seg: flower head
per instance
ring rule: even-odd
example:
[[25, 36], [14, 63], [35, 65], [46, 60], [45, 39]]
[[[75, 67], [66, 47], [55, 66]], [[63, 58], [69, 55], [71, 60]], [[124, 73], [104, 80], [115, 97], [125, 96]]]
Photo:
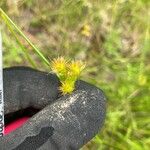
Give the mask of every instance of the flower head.
[[52, 71], [58, 75], [59, 76], [60, 76], [64, 75], [67, 71], [67, 65], [66, 67], [67, 63], [67, 62], [63, 57], [59, 57], [57, 58], [56, 58], [52, 61], [51, 66]]
[[61, 89], [59, 90], [63, 93], [62, 94], [66, 95], [64, 94], [71, 93], [74, 89], [74, 82], [67, 82], [67, 80], [63, 82], [62, 83], [62, 84], [59, 89]]
[[56, 74], [60, 80], [61, 84], [61, 87], [60, 85], [59, 89], [62, 93], [63, 95], [69, 93], [70, 93], [74, 90], [75, 86], [75, 83], [79, 76], [81, 72], [85, 67], [85, 64], [80, 61], [72, 61], [70, 62], [63, 58], [64, 57], [61, 57], [54, 59], [51, 64], [51, 68], [54, 73], [56, 73]]
[[69, 65], [68, 67], [70, 71], [69, 70], [70, 75], [74, 76], [79, 77], [79, 76], [84, 68], [85, 68], [85, 64], [83, 62], [79, 61], [72, 61]]
[[81, 34], [87, 37], [89, 37], [91, 34], [91, 29], [89, 25], [87, 24], [86, 24], [82, 27]]

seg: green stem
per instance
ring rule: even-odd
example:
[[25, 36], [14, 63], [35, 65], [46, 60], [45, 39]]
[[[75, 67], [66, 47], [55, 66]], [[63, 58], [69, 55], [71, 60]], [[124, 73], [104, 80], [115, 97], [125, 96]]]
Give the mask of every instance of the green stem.
[[7, 15], [0, 7], [0, 14], [3, 19], [5, 18], [16, 30], [25, 40], [33, 49], [40, 57], [47, 65], [51, 64], [49, 62], [45, 57], [38, 49], [39, 48], [35, 47], [25, 35], [17, 26]]
[[16, 40], [16, 41], [23, 51], [25, 53], [26, 57], [31, 64], [34, 68], [38, 68], [37, 67], [36, 65], [27, 52], [25, 48], [21, 43], [17, 36], [10, 25], [9, 24], [7, 20], [6, 21], [4, 17], [4, 20], [7, 25], [9, 29], [12, 33]]

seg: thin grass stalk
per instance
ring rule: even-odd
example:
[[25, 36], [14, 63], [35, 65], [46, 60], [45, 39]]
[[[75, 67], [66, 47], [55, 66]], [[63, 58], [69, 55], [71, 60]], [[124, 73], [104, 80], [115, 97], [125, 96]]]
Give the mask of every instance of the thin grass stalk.
[[3, 20], [5, 18], [6, 21], [7, 19], [8, 23], [10, 23], [14, 28], [23, 38], [33, 49], [45, 63], [47, 65], [49, 65], [49, 62], [45, 57], [38, 49], [37, 47], [32, 44], [32, 43], [25, 35], [17, 26], [7, 15], [0, 7], [0, 14]]
[[34, 68], [37, 68], [36, 64], [34, 62], [30, 56], [27, 52], [26, 48], [22, 45], [20, 41], [12, 28], [9, 24], [7, 20], [4, 20], [7, 25], [9, 29], [13, 35], [15, 37], [16, 41], [23, 51], [24, 52], [27, 59]]

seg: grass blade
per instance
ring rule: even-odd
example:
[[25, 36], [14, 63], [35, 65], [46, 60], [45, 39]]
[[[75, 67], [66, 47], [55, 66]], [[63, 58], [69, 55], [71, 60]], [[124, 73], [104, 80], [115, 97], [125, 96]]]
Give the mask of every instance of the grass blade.
[[8, 23], [6, 24], [8, 25], [9, 22], [11, 25], [11, 26], [15, 27], [14, 28], [23, 38], [33, 49], [45, 63], [45, 64], [49, 65], [49, 62], [45, 57], [38, 49], [38, 48], [34, 46], [31, 42], [25, 35], [17, 26], [7, 15], [0, 7], [0, 14], [3, 20], [7, 20]]

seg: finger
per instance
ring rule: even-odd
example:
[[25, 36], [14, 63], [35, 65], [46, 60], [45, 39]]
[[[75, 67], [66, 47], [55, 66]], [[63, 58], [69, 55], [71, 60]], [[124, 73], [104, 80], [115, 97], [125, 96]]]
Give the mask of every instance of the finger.
[[69, 149], [78, 149], [93, 137], [98, 131], [102, 126], [104, 121], [105, 115], [105, 97], [102, 92], [98, 89], [94, 90], [82, 90], [76, 91], [72, 94], [61, 97], [54, 103], [48, 106], [43, 109], [38, 113], [31, 118], [25, 125], [8, 135], [3, 137], [0, 141], [0, 147], [3, 147], [3, 150], [13, 149], [18, 150], [30, 149], [35, 150], [39, 148], [39, 150], [43, 150], [43, 149], [47, 150], [51, 149], [54, 150], [58, 149], [62, 150]]
[[33, 107], [39, 109], [43, 108], [44, 107], [48, 104], [52, 102], [56, 99], [57, 99], [59, 93], [58, 88], [60, 83], [57, 77], [53, 74], [49, 74], [45, 72], [38, 71], [27, 67], [14, 67], [10, 68], [4, 69], [4, 95], [5, 105], [4, 110], [5, 108], [5, 114], [18, 111], [18, 110], [27, 108], [28, 107]]

